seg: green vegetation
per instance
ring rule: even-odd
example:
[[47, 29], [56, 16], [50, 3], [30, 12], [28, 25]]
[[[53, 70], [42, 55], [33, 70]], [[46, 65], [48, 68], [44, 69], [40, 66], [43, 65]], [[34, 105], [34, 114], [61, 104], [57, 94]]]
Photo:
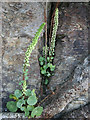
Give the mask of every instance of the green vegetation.
[[[19, 83], [20, 86], [22, 86], [22, 90], [16, 89], [14, 93], [15, 94], [10, 94], [9, 98], [14, 100], [7, 102], [7, 105], [6, 105], [9, 111], [14, 112], [16, 112], [18, 109], [24, 112], [25, 112], [25, 116], [29, 118], [32, 118], [37, 117], [41, 115], [43, 111], [43, 107], [37, 105], [38, 99], [35, 92], [35, 89], [32, 90], [28, 89], [27, 88], [28, 72], [28, 67], [30, 67], [29, 60], [31, 54], [33, 49], [34, 49], [38, 41], [38, 39], [45, 25], [45, 23], [41, 24], [41, 25], [36, 33], [34, 38], [33, 38], [32, 42], [27, 49], [26, 54], [25, 52], [25, 57], [23, 67], [23, 81], [22, 79]], [[48, 85], [49, 81], [49, 79], [53, 74], [54, 69], [55, 71], [55, 65], [53, 65], [54, 56], [55, 50], [55, 44], [56, 34], [58, 26], [58, 9], [56, 9], [54, 19], [54, 23], [52, 32], [51, 43], [50, 42], [49, 47], [47, 44], [44, 48], [43, 46], [43, 55], [39, 58], [40, 66], [41, 73], [44, 79], [43, 83], [44, 85]], [[46, 55], [47, 53], [47, 57]]]
[[16, 89], [18, 90], [15, 90], [14, 94], [12, 94], [8, 97], [14, 100], [12, 101], [7, 102], [7, 105], [6, 105], [9, 111], [14, 112], [15, 112], [19, 109], [24, 112], [25, 112], [25, 116], [31, 118], [31, 117], [34, 118], [35, 116], [39, 116], [41, 115], [43, 111], [43, 107], [39, 106], [37, 106], [38, 98], [37, 99], [36, 94], [34, 88], [33, 90], [27, 89], [27, 82], [26, 82], [28, 79], [28, 67], [30, 66], [29, 61], [30, 56], [32, 51], [35, 47], [38, 41], [38, 39], [45, 25], [45, 23], [43, 23], [40, 27], [36, 33], [35, 37], [34, 38], [32, 41], [32, 42], [27, 49], [26, 53], [25, 54], [25, 58], [23, 66], [23, 80], [18, 84], [22, 86], [22, 90]]
[[[49, 83], [49, 78], [52, 76], [55, 69], [55, 65], [53, 65], [54, 56], [55, 50], [55, 48], [56, 34], [58, 26], [58, 7], [55, 12], [54, 21], [53, 29], [52, 32], [51, 41], [48, 47], [47, 48], [47, 44], [44, 48], [43, 46], [43, 55], [39, 58], [40, 66], [41, 74], [44, 79], [42, 82], [43, 85], [48, 85]], [[47, 50], [47, 54], [46, 52], [47, 56], [48, 57], [45, 57], [45, 47]]]

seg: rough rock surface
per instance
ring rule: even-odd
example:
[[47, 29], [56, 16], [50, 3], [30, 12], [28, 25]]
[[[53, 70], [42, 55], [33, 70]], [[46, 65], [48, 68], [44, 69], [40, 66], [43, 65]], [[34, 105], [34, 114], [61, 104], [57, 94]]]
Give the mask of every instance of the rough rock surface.
[[56, 67], [55, 74], [51, 79], [50, 85], [52, 89], [59, 84], [62, 84], [71, 74], [79, 62], [80, 63], [88, 54], [88, 21], [87, 17], [88, 15], [87, 6], [86, 8], [85, 4], [79, 3], [68, 3], [68, 8], [64, 3], [59, 10], [59, 25], [57, 33], [58, 36], [62, 35], [65, 36], [63, 39], [59, 39], [59, 36], [56, 41], [56, 46], [54, 64], [56, 64]]
[[59, 39], [59, 37], [57, 37], [55, 54], [56, 54], [54, 61], [54, 62], [56, 65], [55, 75], [51, 78], [50, 86], [52, 90], [56, 90], [55, 94], [50, 97], [49, 96], [47, 101], [47, 105], [45, 108], [44, 112], [47, 112], [49, 117], [52, 117], [59, 113], [61, 114], [65, 112], [72, 111], [70, 110], [76, 109], [88, 103], [88, 82], [90, 78], [90, 56], [88, 56], [88, 16], [88, 12], [87, 7], [88, 9], [88, 4], [78, 3], [69, 3], [67, 8], [66, 4], [63, 4], [60, 10], [62, 12], [58, 12], [60, 13], [59, 21], [60, 20], [58, 29], [57, 36], [62, 35], [66, 36], [62, 39]]
[[88, 63], [88, 58], [86, 58], [83, 63], [79, 65], [75, 68], [75, 71], [72, 79], [71, 77], [68, 81], [61, 85], [57, 85], [57, 90], [56, 88], [55, 94], [50, 97], [48, 97], [48, 100], [43, 103], [43, 105], [45, 104], [47, 105], [44, 110], [44, 114], [48, 112], [49, 117], [53, 117], [55, 115], [59, 113], [71, 111], [71, 110], [79, 108], [81, 106], [85, 105], [89, 102], [88, 95], [88, 82], [90, 78], [90, 72], [89, 74], [90, 69], [90, 65], [88, 64], [89, 62]]
[[[89, 119], [90, 117], [90, 111], [89, 110], [90, 104], [88, 105], [87, 103], [87, 105], [80, 107], [80, 108], [67, 113], [65, 113], [60, 116], [58, 114], [57, 118], [60, 120], [66, 120], [70, 119], [79, 120]], [[21, 119], [25, 119], [25, 117], [23, 113], [2, 113], [4, 114], [0, 114], [0, 118], [2, 118], [2, 120], [4, 120], [8, 118], [13, 118], [14, 120]], [[56, 120], [54, 119], [56, 118], [52, 119], [50, 120]], [[48, 118], [48, 120], [49, 120], [49, 119]]]
[[[54, 90], [54, 94], [53, 94], [46, 99], [41, 105], [44, 106], [44, 110], [42, 116], [39, 117], [43, 118], [45, 117], [49, 118], [56, 117], [56, 119], [59, 114], [61, 118], [62, 116], [63, 118], [62, 114], [69, 112], [75, 109], [79, 109], [78, 110], [77, 112], [72, 112], [71, 112], [70, 116], [66, 114], [67, 117], [73, 117], [73, 113], [78, 119], [78, 114], [76, 113], [79, 111], [80, 113], [80, 111], [79, 107], [85, 105], [89, 102], [88, 95], [88, 82], [90, 78], [90, 57], [88, 54], [88, 20], [87, 18], [88, 14], [87, 7], [88, 9], [88, 4], [84, 3], [72, 3], [66, 4], [64, 3], [59, 9], [59, 26], [57, 34], [57, 36], [64, 34], [62, 35], [66, 36], [62, 39], [59, 39], [59, 37], [57, 37], [57, 41], [56, 45], [55, 56], [54, 64], [56, 64], [56, 67], [55, 74], [51, 79], [50, 85], [49, 85], [52, 90]], [[6, 13], [3, 12], [3, 21], [6, 20], [4, 25], [4, 22], [3, 25], [8, 27], [3, 27], [3, 33], [5, 33], [3, 36], [3, 97], [7, 96], [8, 92], [4, 90], [6, 90], [13, 91], [12, 87], [17, 88], [17, 86], [13, 86], [18, 83], [19, 79], [21, 79], [22, 78], [21, 73], [22, 68], [21, 67], [23, 62], [24, 52], [31, 39], [33, 36], [33, 34], [29, 33], [29, 27], [27, 27], [26, 22], [28, 25], [28, 21], [25, 22], [25, 25], [21, 22], [24, 15], [19, 12], [16, 13], [18, 13], [20, 18], [17, 24], [14, 22], [15, 24], [12, 23], [13, 19], [10, 23], [16, 27], [16, 30], [18, 27], [19, 31], [17, 32], [13, 31], [9, 25], [6, 21], [9, 20], [4, 18], [8, 13], [8, 9], [7, 11], [8, 8], [10, 13], [14, 9], [16, 10], [13, 11], [18, 11], [17, 8], [21, 9], [20, 5], [18, 5], [20, 7], [15, 7], [17, 4], [13, 6], [14, 3], [10, 5], [4, 2], [3, 7], [3, 11], [6, 11]], [[39, 77], [37, 82], [39, 83], [40, 77], [40, 72], [41, 71], [37, 70], [35, 65], [37, 62], [37, 67], [39, 70], [39, 67], [38, 62], [36, 57], [38, 53], [38, 46], [36, 46], [36, 48], [31, 57], [31, 65], [33, 76], [31, 76], [34, 80], [37, 76], [37, 73], [38, 71], [38, 78]], [[15, 114], [7, 113], [2, 115], [4, 118], [10, 116], [19, 118], [23, 117], [22, 114]], [[33, 79], [30, 79], [30, 84], [31, 83], [37, 85], [36, 81], [31, 81]], [[19, 57], [14, 57], [13, 54], [17, 55], [17, 51], [21, 56]], [[88, 110], [89, 112], [88, 107], [84, 107], [87, 112]], [[26, 3], [20, 3], [23, 5], [28, 6]], [[8, 54], [10, 51], [10, 56], [6, 56], [8, 51]], [[19, 76], [16, 76], [15, 72], [17, 72]], [[25, 12], [25, 17], [26, 19], [26, 14], [29, 12]], [[18, 60], [19, 63], [17, 67], [17, 61]], [[12, 17], [15, 21], [17, 17], [16, 18]], [[86, 115], [85, 118], [88, 118], [88, 115]], [[15, 43], [19, 41], [18, 45]], [[21, 59], [21, 61], [17, 59], [15, 58], [17, 58]], [[14, 41], [13, 42], [10, 40], [14, 39]], [[37, 4], [41, 5], [41, 2]], [[35, 69], [37, 71], [37, 72], [35, 74]], [[5, 5], [7, 7], [4, 9]], [[6, 102], [6, 99], [3, 100]], [[82, 114], [86, 113], [82, 111], [83, 112]], [[20, 25], [20, 27], [18, 26], [16, 25]], [[35, 60], [34, 62], [34, 58], [35, 56]], [[10, 61], [10, 66], [9, 64]], [[12, 86], [11, 88], [9, 87]]]
[[[90, 104], [86, 104], [88, 105], [82, 106], [78, 109], [76, 109], [67, 113], [65, 113], [61, 116], [58, 115], [57, 119], [58, 118], [61, 120], [66, 120], [70, 119], [79, 120], [85, 120], [85, 119], [89, 120], [90, 118], [90, 109], [89, 111]], [[52, 118], [52, 120], [53, 120], [53, 119]]]
[[[16, 88], [20, 88], [18, 84], [21, 79], [22, 81], [22, 69], [25, 53], [25, 52], [27, 48], [30, 44], [34, 35], [39, 27], [44, 21], [44, 6], [43, 8], [44, 3], [35, 3], [31, 2], [27, 3], [19, 2], [12, 2], [7, 3], [2, 3], [2, 43], [2, 83], [2, 90], [3, 104], [3, 106], [5, 101], [6, 103], [6, 99], [8, 95], [8, 94], [12, 93]], [[39, 52], [38, 51], [39, 47], [39, 43], [38, 43], [35, 49], [32, 53], [30, 59], [30, 64], [31, 66], [29, 70], [29, 78], [28, 82], [30, 86], [36, 89], [39, 89], [41, 81], [40, 72], [38, 60], [38, 56]], [[41, 36], [43, 35], [42, 33]], [[39, 41], [40, 43], [40, 38]]]

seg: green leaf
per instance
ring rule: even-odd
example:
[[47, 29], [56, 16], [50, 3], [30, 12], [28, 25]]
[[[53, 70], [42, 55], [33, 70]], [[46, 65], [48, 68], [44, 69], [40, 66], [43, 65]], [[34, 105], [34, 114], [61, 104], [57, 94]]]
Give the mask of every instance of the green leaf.
[[7, 105], [6, 105], [9, 110], [9, 111], [14, 112], [18, 111], [17, 110], [16, 102], [12, 101], [7, 102]]
[[24, 72], [22, 73], [26, 74], [28, 71], [28, 69], [22, 71]]
[[54, 56], [54, 52], [52, 55]]
[[56, 69], [54, 68], [49, 69], [52, 71], [53, 71]]
[[20, 99], [19, 101], [18, 99], [17, 106], [19, 108], [21, 108], [24, 103], [25, 105], [25, 100], [24, 99]]
[[25, 110], [25, 116], [28, 117], [29, 116], [29, 112], [28, 109], [25, 108], [24, 112]]
[[47, 72], [47, 77], [50, 77], [51, 76], [50, 72]]
[[24, 81], [20, 81], [19, 84], [20, 85], [22, 85]]
[[27, 76], [29, 74], [27, 72], [23, 75]]
[[47, 78], [45, 81], [45, 85], [47, 85], [49, 81], [48, 80]]
[[19, 108], [22, 110], [20, 111], [24, 111], [26, 107], [25, 106], [23, 106]]
[[35, 105], [37, 103], [37, 99], [36, 96], [30, 96], [27, 101], [28, 104], [31, 105]]
[[31, 96], [31, 90], [29, 89], [28, 88], [25, 92], [26, 97], [27, 96]]
[[22, 85], [21, 81], [20, 83], [19, 81], [19, 85]]
[[26, 69], [26, 72], [28, 72], [28, 69]]
[[50, 63], [47, 64], [49, 68], [50, 67], [53, 65]]
[[43, 70], [43, 67], [40, 67], [40, 70]]
[[27, 108], [30, 112], [31, 111], [34, 109], [34, 106], [28, 105]]
[[41, 62], [40, 61], [40, 65], [43, 65], [45, 63]]
[[10, 99], [18, 100], [15, 95], [11, 94], [9, 96]]
[[36, 109], [35, 107], [31, 113], [31, 116], [34, 118], [36, 115], [37, 117], [41, 115], [43, 111], [43, 107], [36, 107]]
[[43, 68], [45, 70], [49, 67], [46, 65], [44, 65]]
[[40, 57], [39, 60], [40, 62], [45, 61], [45, 58], [44, 57]]
[[54, 59], [54, 57], [51, 57], [51, 59]]
[[46, 74], [46, 70], [41, 70], [42, 75], [43, 74]]
[[50, 59], [48, 56], [47, 59], [48, 63]]
[[35, 89], [34, 88], [31, 92], [32, 96], [35, 96], [36, 97]]
[[15, 89], [14, 95], [18, 98], [20, 98], [22, 96], [22, 92], [21, 91], [17, 89], [16, 91]]
[[26, 75], [25, 80], [28, 80], [28, 77]]
[[50, 57], [52, 55], [50, 51], [49, 53]]
[[55, 66], [53, 64], [50, 68], [51, 71], [54, 71], [55, 70]]

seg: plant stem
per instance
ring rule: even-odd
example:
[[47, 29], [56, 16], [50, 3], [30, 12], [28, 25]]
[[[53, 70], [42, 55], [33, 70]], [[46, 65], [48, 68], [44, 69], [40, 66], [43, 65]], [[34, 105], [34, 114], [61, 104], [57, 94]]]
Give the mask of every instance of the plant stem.
[[49, 40], [49, 46], [51, 46], [51, 38], [53, 29], [54, 21], [55, 12], [58, 7], [60, 3], [59, 1], [61, 0], [58, 0], [56, 4], [56, 6], [51, 18], [51, 26], [49, 27], [51, 27], [50, 31]]
[[45, 27], [45, 60], [46, 58], [45, 65], [47, 62], [47, 1], [46, 4], [44, 8], [44, 19], [46, 24]]

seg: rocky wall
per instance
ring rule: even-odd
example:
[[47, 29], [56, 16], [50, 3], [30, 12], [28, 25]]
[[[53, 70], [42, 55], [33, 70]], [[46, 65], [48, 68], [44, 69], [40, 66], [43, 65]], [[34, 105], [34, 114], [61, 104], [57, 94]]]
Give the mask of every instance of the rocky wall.
[[63, 84], [71, 74], [77, 65], [77, 64], [82, 62], [84, 58], [88, 55], [88, 21], [87, 17], [88, 15], [87, 6], [85, 4], [81, 3], [68, 3], [68, 5], [63, 3], [59, 10], [59, 27], [58, 27], [56, 43], [55, 54], [54, 64], [56, 64], [56, 67], [55, 74], [51, 79], [51, 80], [50, 84], [52, 88], [55, 86], [59, 84]]
[[[88, 44], [89, 39], [88, 34], [89, 18], [88, 14], [90, 9], [89, 8], [89, 4], [81, 3], [62, 3], [59, 8], [59, 25], [57, 33], [56, 45], [55, 50], [55, 56], [54, 63], [56, 66], [54, 76], [51, 77], [51, 80], [49, 86], [54, 92], [54, 94], [49, 97], [48, 98], [43, 105], [46, 105], [44, 112], [44, 116], [47, 110], [48, 112], [48, 117], [58, 118], [62, 119], [61, 118], [60, 116], [66, 112], [68, 112], [78, 108], [81, 106], [86, 105], [89, 101], [89, 94], [88, 92], [89, 88], [88, 84], [90, 77], [90, 56], [88, 52], [89, 47]], [[58, 116], [59, 114], [59, 118]]]
[[[48, 118], [62, 118], [64, 114], [85, 105], [89, 103], [88, 94], [88, 82], [90, 78], [90, 56], [88, 53], [88, 39], [89, 13], [89, 4], [87, 3], [61, 3], [59, 6], [59, 25], [57, 33], [55, 52], [55, 56], [54, 63], [56, 66], [56, 68], [53, 76], [51, 77], [49, 86], [52, 91], [53, 89], [53, 94], [51, 95], [41, 104], [44, 108], [43, 114], [42, 114], [41, 118], [47, 117]], [[3, 21], [2, 27], [3, 25], [2, 34], [3, 43], [2, 50], [3, 57], [2, 64], [2, 79], [2, 87], [3, 87], [2, 91], [3, 103], [5, 103], [6, 103], [8, 94], [12, 92], [17, 88], [19, 87], [18, 84], [19, 82], [22, 78], [22, 67], [24, 55], [27, 47], [31, 42], [33, 36], [39, 26], [44, 20], [44, 14], [43, 16], [44, 11], [43, 4], [41, 3], [36, 3], [38, 4], [32, 3], [3, 3], [2, 6], [3, 10], [2, 23]], [[30, 86], [28, 87], [33, 87], [37, 89], [40, 87], [40, 83], [41, 81], [39, 65], [38, 61], [39, 49], [41, 50], [42, 48], [42, 43], [41, 39], [39, 39], [39, 43], [37, 44], [36, 48], [32, 53], [30, 61], [31, 67], [29, 71], [29, 80], [28, 82]], [[49, 11], [51, 14], [50, 9], [55, 6], [55, 2], [50, 5]], [[11, 116], [15, 115], [14, 116], [14, 118], [17, 116], [22, 117], [22, 114], [12, 114]], [[4, 111], [6, 110], [5, 105], [6, 104], [3, 104]], [[88, 106], [84, 108], [88, 111]], [[9, 113], [5, 116], [9, 116], [11, 113], [9, 115]], [[77, 114], [76, 111], [75, 114]], [[80, 119], [83, 120], [83, 118]], [[69, 116], [72, 117], [74, 116]]]
[[[30, 44], [34, 35], [39, 27], [44, 21], [44, 3], [38, 3], [28, 2], [30, 3], [22, 2], [23, 3], [17, 2], [12, 2], [7, 3], [2, 3], [2, 89], [3, 105], [5, 108], [5, 104], [8, 98], [8, 95], [14, 91], [15, 89], [19, 88], [19, 83], [21, 79], [22, 81], [22, 72], [23, 74], [22, 68], [25, 55], [25, 52]], [[29, 79], [28, 81], [29, 87], [37, 89], [41, 88], [40, 87], [41, 79], [40, 74], [40, 70], [38, 60], [38, 54], [39, 54], [38, 50], [40, 46], [39, 45], [41, 40], [39, 37], [39, 41], [32, 53], [30, 59], [30, 65], [31, 65], [29, 69]], [[43, 31], [41, 35], [42, 37], [43, 33]]]

